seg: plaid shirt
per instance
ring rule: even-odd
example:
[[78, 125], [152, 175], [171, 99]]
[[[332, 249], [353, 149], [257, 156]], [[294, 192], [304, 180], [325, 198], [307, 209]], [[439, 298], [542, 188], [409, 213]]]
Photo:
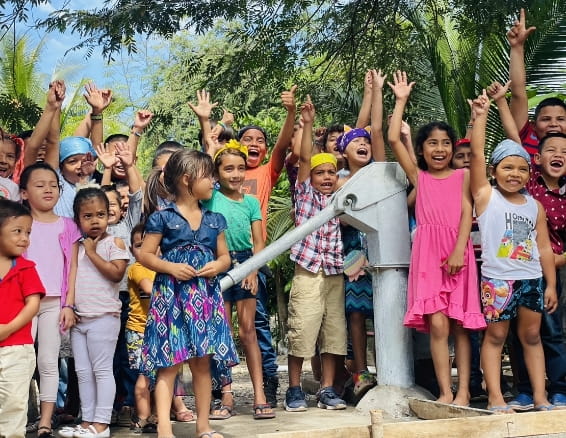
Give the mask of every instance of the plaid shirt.
[[[292, 246], [290, 259], [310, 272], [316, 273], [322, 268], [327, 275], [334, 275], [343, 273], [343, 251], [339, 220], [334, 218], [306, 237]], [[296, 184], [295, 199], [295, 222], [297, 226], [305, 222], [327, 206], [328, 196], [314, 190], [310, 183], [310, 178], [305, 181]]]

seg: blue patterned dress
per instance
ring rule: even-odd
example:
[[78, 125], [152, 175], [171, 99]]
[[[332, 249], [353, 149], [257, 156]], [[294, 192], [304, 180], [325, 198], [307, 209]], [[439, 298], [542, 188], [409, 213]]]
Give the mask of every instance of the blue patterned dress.
[[[196, 277], [187, 281], [178, 281], [173, 276], [158, 272], [154, 282], [142, 351], [142, 372], [154, 380], [158, 369], [175, 365], [192, 358], [212, 355], [212, 359], [221, 362], [228, 367], [236, 365], [238, 361], [236, 350], [225, 314], [224, 305], [217, 278]], [[215, 259], [217, 235], [226, 229], [226, 221], [221, 214], [213, 213], [202, 207], [202, 221], [198, 230], [192, 230], [189, 224], [181, 214], [174, 203], [170, 203], [162, 210], [153, 213], [148, 219], [145, 229], [146, 233], [157, 233], [162, 235], [161, 245], [162, 259], [176, 263], [186, 263], [198, 270], [207, 263]]]

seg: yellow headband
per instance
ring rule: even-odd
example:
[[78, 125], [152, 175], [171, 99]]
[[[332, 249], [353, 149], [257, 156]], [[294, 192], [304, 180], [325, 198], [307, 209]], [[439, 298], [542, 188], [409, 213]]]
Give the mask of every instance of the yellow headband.
[[217, 157], [223, 152], [229, 149], [235, 149], [242, 153], [246, 156], [247, 159], [248, 155], [248, 150], [247, 146], [241, 145], [237, 140], [233, 139], [229, 141], [221, 148], [216, 152], [213, 158], [213, 161], [216, 161]]
[[336, 169], [337, 165], [337, 160], [336, 158], [333, 154], [329, 153], [318, 153], [311, 157], [311, 170], [320, 165], [325, 164], [332, 164]]

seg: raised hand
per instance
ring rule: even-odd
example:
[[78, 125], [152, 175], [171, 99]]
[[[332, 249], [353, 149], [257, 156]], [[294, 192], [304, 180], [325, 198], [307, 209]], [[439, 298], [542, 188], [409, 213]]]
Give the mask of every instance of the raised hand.
[[105, 145], [102, 143], [94, 146], [98, 159], [103, 165], [107, 169], [111, 168], [119, 162], [117, 156], [113, 153], [108, 151]]
[[289, 111], [292, 110], [294, 111], [296, 109], [295, 94], [297, 87], [297, 85], [293, 85], [289, 91], [285, 91], [281, 93], [281, 98], [283, 106]]
[[303, 121], [303, 123], [307, 123], [312, 124], [314, 121], [315, 116], [316, 112], [315, 113], [315, 108], [311, 100], [310, 95], [307, 95], [307, 98], [305, 102], [301, 107], [301, 118]]
[[375, 70], [368, 69], [364, 77], [364, 92], [368, 92], [372, 90], [373, 82], [373, 74], [371, 73]]
[[397, 99], [403, 100], [407, 100], [411, 92], [415, 82], [408, 83], [407, 78], [407, 74], [403, 71], [397, 70], [393, 75], [393, 85], [390, 81], [388, 84], [391, 88]]
[[209, 92], [203, 89], [204, 90], [197, 90], [197, 106], [190, 102], [189, 101], [188, 105], [197, 116], [202, 119], [209, 119], [213, 109], [218, 105], [218, 102], [210, 103], [210, 96]]
[[143, 129], [145, 129], [150, 123], [153, 117], [153, 113], [151, 111], [147, 110], [140, 110], [136, 112], [133, 125], [134, 128]]
[[88, 181], [95, 170], [95, 159], [89, 151], [82, 160], [81, 165], [81, 175], [82, 173], [81, 182]]
[[83, 95], [88, 103], [92, 108], [93, 114], [99, 114], [103, 112], [110, 104], [112, 100], [112, 91], [108, 89], [98, 89], [93, 82], [90, 82], [85, 85], [85, 92]]
[[487, 91], [488, 96], [495, 101], [505, 98], [507, 92], [512, 81], [508, 81], [505, 85], [503, 85], [495, 80], [493, 83], [488, 86]]
[[382, 89], [384, 85], [387, 75], [383, 75], [381, 69], [377, 70], [373, 69], [371, 72], [372, 78], [372, 82], [377, 88]]
[[478, 96], [478, 98], [474, 99], [472, 105], [473, 111], [477, 117], [485, 116], [488, 112], [490, 103], [489, 98], [485, 89], [484, 89], [481, 95]]
[[234, 122], [234, 117], [233, 113], [230, 112], [224, 108], [223, 111], [223, 115], [221, 121], [223, 124], [231, 126]]
[[536, 30], [536, 27], [532, 26], [528, 28], [526, 26], [525, 12], [523, 8], [520, 9], [519, 19], [515, 21], [513, 26], [507, 33], [507, 38], [512, 48], [513, 47], [523, 45], [530, 34]]
[[133, 155], [129, 146], [127, 142], [116, 142], [115, 145], [116, 150], [115, 154], [117, 159], [121, 162], [124, 168], [127, 169], [133, 165], [134, 159]]

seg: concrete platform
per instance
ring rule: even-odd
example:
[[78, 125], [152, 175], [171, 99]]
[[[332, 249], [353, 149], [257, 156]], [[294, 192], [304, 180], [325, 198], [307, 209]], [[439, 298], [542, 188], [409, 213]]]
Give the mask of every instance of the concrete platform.
[[[309, 410], [305, 412], [287, 412], [282, 408], [276, 409], [277, 417], [272, 420], [254, 420], [250, 409], [244, 412], [244, 407], [240, 407], [236, 415], [227, 420], [219, 420], [211, 421], [212, 427], [226, 438], [268, 438], [269, 434], [281, 432], [306, 431], [312, 436], [322, 436], [329, 437], [329, 434], [319, 433], [320, 429], [351, 428], [361, 427], [369, 431], [370, 419], [368, 415], [359, 413], [352, 407], [342, 411], [333, 411], [323, 410], [316, 407], [313, 400], [309, 405]], [[177, 438], [196, 438], [194, 423], [177, 423], [173, 425], [174, 432]], [[135, 434], [127, 428], [112, 428], [112, 437], [119, 438], [150, 437], [156, 438], [156, 434]], [[349, 436], [361, 436], [357, 434]]]

